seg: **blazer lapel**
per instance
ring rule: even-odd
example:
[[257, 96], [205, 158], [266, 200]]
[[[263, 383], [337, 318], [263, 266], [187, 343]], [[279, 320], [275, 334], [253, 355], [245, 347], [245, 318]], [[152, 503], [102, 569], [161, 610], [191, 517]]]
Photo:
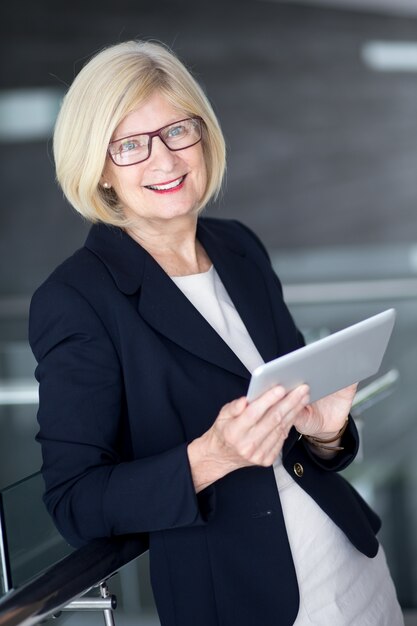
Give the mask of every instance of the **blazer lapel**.
[[260, 354], [266, 362], [278, 356], [278, 345], [277, 336], [270, 299], [262, 272], [254, 262], [247, 258], [244, 250], [223, 240], [211, 232], [204, 222], [200, 220], [197, 232], [197, 236], [205, 248]]
[[148, 255], [146, 259], [139, 305], [140, 314], [152, 327], [186, 350], [205, 360], [246, 378], [250, 378], [250, 373], [233, 352], [169, 277], [155, 261]]
[[205, 360], [243, 377], [249, 379], [250, 373], [239, 359], [191, 303], [159, 265], [146, 251], [121, 229], [100, 224], [92, 227], [86, 242], [86, 247], [99, 257], [109, 270], [118, 288], [127, 295], [132, 295], [138, 292], [138, 310], [143, 319], [157, 331], [188, 351]]

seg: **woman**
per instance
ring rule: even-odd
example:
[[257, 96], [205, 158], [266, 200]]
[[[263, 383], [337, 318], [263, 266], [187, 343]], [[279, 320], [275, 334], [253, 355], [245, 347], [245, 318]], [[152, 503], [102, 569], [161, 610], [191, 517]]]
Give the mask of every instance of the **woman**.
[[162, 625], [169, 626], [352, 624], [402, 624], [401, 615], [382, 552], [375, 537], [380, 521], [355, 491], [337, 474], [354, 459], [358, 444], [357, 430], [348, 415], [356, 387], [351, 387], [310, 405], [305, 384], [287, 394], [283, 388], [274, 388], [249, 405], [245, 398], [251, 371], [262, 362], [300, 347], [302, 340], [283, 301], [280, 285], [261, 242], [238, 222], [199, 218], [200, 210], [218, 193], [224, 172], [225, 150], [220, 127], [205, 95], [178, 59], [164, 47], [155, 43], [128, 42], [107, 49], [91, 60], [77, 76], [63, 103], [53, 139], [58, 182], [72, 205], [93, 224], [85, 245], [60, 266], [36, 292], [31, 306], [30, 341], [38, 362], [37, 377], [40, 383], [39, 440], [42, 444], [47, 506], [62, 534], [75, 546], [98, 537], [128, 533], [149, 533], [152, 584]]

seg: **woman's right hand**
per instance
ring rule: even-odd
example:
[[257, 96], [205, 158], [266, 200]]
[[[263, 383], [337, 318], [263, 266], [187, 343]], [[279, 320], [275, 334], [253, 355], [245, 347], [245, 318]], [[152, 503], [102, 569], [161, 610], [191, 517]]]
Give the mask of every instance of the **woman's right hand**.
[[274, 387], [249, 404], [246, 398], [242, 397], [223, 406], [211, 428], [200, 437], [191, 442], [188, 447], [188, 454], [196, 493], [225, 475], [239, 468], [255, 465], [266, 467], [272, 465], [280, 452], [291, 428], [300, 412], [309, 402], [309, 387], [302, 385], [287, 394], [283, 387]]

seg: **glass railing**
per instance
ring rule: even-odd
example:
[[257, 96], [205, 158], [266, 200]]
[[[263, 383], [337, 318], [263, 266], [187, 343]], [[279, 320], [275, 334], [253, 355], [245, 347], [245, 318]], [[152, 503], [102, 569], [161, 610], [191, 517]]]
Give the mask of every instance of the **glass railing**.
[[0, 491], [0, 517], [4, 544], [2, 548], [2, 584], [3, 592], [19, 587], [72, 552], [72, 548], [63, 540], [54, 526], [42, 501], [42, 496], [44, 489], [44, 482], [39, 472]]
[[34, 440], [38, 428], [36, 419], [37, 397], [37, 386], [33, 374], [36, 363], [28, 344], [27, 337], [29, 298], [21, 296], [0, 296], [0, 490], [38, 472], [41, 465], [41, 454], [40, 447]]

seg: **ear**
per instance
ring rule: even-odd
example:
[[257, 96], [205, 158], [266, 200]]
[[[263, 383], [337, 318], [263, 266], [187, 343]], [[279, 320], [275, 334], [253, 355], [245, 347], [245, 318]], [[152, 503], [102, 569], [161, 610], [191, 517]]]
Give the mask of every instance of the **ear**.
[[112, 188], [111, 178], [108, 166], [108, 164], [106, 163], [101, 176], [100, 179], [100, 185], [106, 190], [108, 190]]

